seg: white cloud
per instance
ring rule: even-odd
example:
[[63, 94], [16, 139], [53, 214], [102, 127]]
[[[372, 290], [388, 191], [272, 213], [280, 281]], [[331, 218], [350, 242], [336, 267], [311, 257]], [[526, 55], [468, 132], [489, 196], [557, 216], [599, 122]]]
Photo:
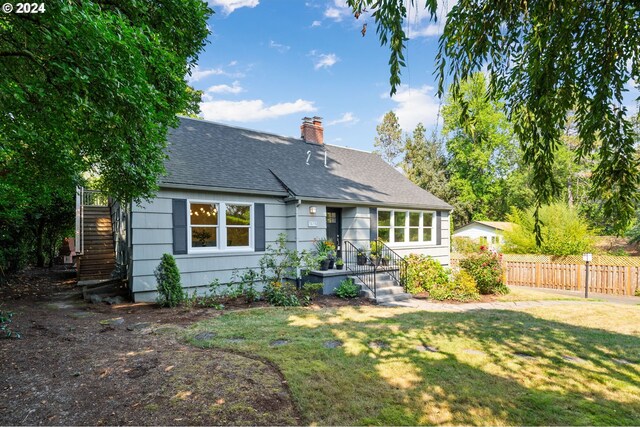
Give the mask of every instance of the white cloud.
[[412, 39], [422, 37], [427, 37], [438, 36], [442, 34], [444, 26], [444, 22], [439, 22], [437, 23], [428, 23], [426, 26], [420, 27], [419, 26], [411, 27], [407, 33], [408, 37]]
[[326, 8], [324, 13], [324, 17], [331, 19], [337, 22], [341, 21], [352, 14], [352, 10], [346, 4], [345, 0], [334, 0], [333, 5]]
[[324, 68], [328, 69], [337, 63], [340, 59], [336, 54], [332, 53], [327, 54], [319, 53], [313, 49], [309, 54], [313, 58], [314, 64], [314, 69], [317, 70]]
[[196, 65], [191, 72], [191, 76], [187, 76], [188, 81], [191, 83], [199, 81], [207, 77], [214, 75], [222, 75], [226, 73], [220, 68], [201, 69], [200, 67]]
[[313, 101], [299, 99], [293, 102], [286, 102], [270, 105], [266, 105], [263, 100], [248, 100], [238, 101], [218, 100], [203, 102], [200, 105], [203, 117], [208, 120], [219, 121], [244, 122], [251, 122], [275, 118], [292, 114], [305, 113], [316, 111]]
[[[393, 110], [398, 117], [401, 128], [406, 132], [412, 132], [418, 123], [422, 123], [427, 127], [431, 126], [436, 124], [440, 102], [436, 97], [432, 95], [434, 88], [430, 86], [424, 85], [419, 88], [410, 88], [405, 85], [401, 85], [396, 94], [390, 99], [397, 104]], [[383, 94], [382, 98], [388, 98], [389, 94]], [[382, 122], [382, 116], [377, 120]]]
[[259, 0], [209, 0], [209, 4], [215, 8], [215, 6], [219, 6], [223, 8], [223, 12], [228, 15], [237, 9], [244, 7], [254, 8], [259, 4]]
[[423, 8], [417, 7], [411, 10], [413, 15], [405, 27], [406, 36], [412, 39], [423, 37], [429, 37], [438, 36], [442, 34], [446, 22], [447, 16], [451, 9], [457, 4], [457, 0], [450, 0], [443, 4], [439, 4], [436, 14], [437, 21], [433, 22], [431, 19], [431, 14]]
[[242, 88], [239, 81], [234, 81], [231, 86], [226, 84], [216, 85], [210, 87], [205, 91], [208, 93], [227, 93], [236, 94], [244, 92], [244, 88]]
[[359, 118], [355, 117], [352, 112], [345, 112], [341, 118], [331, 121], [327, 123], [327, 126], [330, 126], [340, 124], [354, 124], [358, 122], [359, 122]]
[[311, 27], [317, 27], [321, 26], [321, 21], [316, 20], [312, 22]]
[[[191, 76], [187, 75], [185, 77], [189, 83], [197, 82], [207, 78], [211, 76], [224, 76], [232, 78], [241, 78], [245, 76], [244, 72], [229, 70], [229, 67], [236, 67], [238, 61], [231, 61], [228, 65], [224, 67], [210, 68], [201, 68], [197, 65], [192, 69]], [[249, 66], [244, 68], [248, 69], [252, 68]]]
[[270, 40], [269, 45], [270, 48], [278, 50], [280, 53], [284, 53], [288, 51], [290, 48], [290, 46], [284, 45], [276, 42], [272, 40]]

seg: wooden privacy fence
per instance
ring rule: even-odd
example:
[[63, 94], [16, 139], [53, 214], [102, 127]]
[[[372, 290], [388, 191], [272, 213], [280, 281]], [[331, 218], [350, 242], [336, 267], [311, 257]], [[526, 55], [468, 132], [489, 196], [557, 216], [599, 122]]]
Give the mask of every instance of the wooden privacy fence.
[[[586, 272], [586, 266], [581, 255], [575, 256], [563, 256], [502, 254], [502, 262], [506, 284], [541, 288], [584, 291]], [[589, 292], [631, 296], [640, 288], [640, 257], [623, 257], [594, 255], [590, 265]], [[456, 265], [461, 256], [457, 254], [452, 254], [452, 264]]]

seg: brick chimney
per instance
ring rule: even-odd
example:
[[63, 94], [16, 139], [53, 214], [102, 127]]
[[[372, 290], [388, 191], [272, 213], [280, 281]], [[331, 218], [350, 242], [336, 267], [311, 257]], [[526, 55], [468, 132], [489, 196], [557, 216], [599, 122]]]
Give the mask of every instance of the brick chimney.
[[304, 117], [303, 122], [301, 126], [301, 138], [305, 141], [310, 143], [323, 144], [323, 133], [322, 118], [317, 116], [312, 117], [314, 118]]

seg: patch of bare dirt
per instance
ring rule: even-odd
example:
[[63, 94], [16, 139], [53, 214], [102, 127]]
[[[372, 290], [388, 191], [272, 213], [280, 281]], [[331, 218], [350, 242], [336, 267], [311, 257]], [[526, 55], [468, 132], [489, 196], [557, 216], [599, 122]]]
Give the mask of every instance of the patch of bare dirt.
[[221, 314], [219, 310], [200, 308], [191, 310], [177, 309], [162, 309], [150, 304], [93, 305], [83, 302], [74, 281], [42, 270], [39, 274], [30, 271], [13, 280], [8, 287], [0, 287], [2, 308], [15, 312], [12, 328], [22, 333], [22, 340], [0, 338], [0, 425], [283, 425], [300, 424], [300, 419], [283, 376], [275, 365], [250, 355], [211, 349], [199, 349], [182, 342], [182, 329], [193, 322]]

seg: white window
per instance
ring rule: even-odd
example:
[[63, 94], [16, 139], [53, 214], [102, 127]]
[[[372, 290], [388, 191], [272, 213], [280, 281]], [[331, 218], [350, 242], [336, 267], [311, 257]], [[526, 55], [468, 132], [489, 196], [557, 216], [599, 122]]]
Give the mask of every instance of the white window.
[[227, 247], [250, 247], [251, 210], [249, 205], [233, 204], [226, 204], [226, 237]]
[[199, 201], [189, 201], [189, 231], [188, 236], [190, 253], [211, 252], [228, 250], [249, 249], [253, 248], [252, 211], [252, 204]]
[[434, 220], [435, 216], [433, 212], [401, 210], [378, 210], [378, 238], [384, 242], [393, 243], [407, 243], [411, 244], [422, 243], [434, 243]]
[[191, 248], [217, 248], [218, 244], [219, 212], [218, 204], [214, 203], [190, 203], [190, 224]]

